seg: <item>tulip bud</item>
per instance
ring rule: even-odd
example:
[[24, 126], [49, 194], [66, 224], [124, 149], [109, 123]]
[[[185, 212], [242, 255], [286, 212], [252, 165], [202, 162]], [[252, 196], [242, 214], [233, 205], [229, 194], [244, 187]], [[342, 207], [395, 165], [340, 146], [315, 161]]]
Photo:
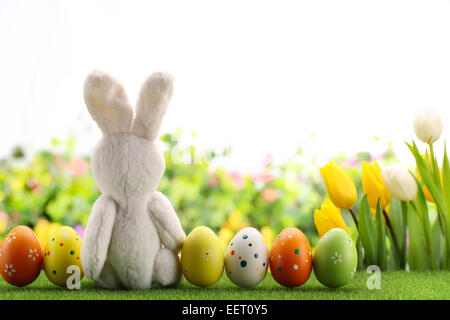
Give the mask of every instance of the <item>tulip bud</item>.
[[321, 237], [330, 230], [334, 228], [340, 228], [344, 230], [348, 233], [350, 233], [342, 217], [340, 209], [335, 206], [330, 199], [325, 199], [322, 205], [320, 210], [315, 209], [314, 214], [314, 222], [319, 235]]
[[417, 137], [422, 141], [426, 143], [431, 144], [437, 140], [438, 140], [442, 132], [443, 126], [441, 118], [439, 113], [433, 106], [428, 108], [422, 109], [417, 112], [414, 121], [414, 129]]
[[390, 166], [382, 169], [381, 174], [383, 180], [387, 188], [392, 195], [393, 196], [403, 201], [410, 201], [416, 198], [417, 193], [418, 189], [416, 181], [406, 168], [399, 166]]
[[391, 195], [388, 190], [382, 179], [381, 174], [381, 169], [378, 163], [376, 161], [371, 164], [363, 162], [363, 175], [362, 177], [363, 191], [367, 196], [369, 204], [371, 208], [376, 208], [378, 201], [380, 201], [381, 206], [384, 210], [388, 206], [391, 198]]
[[335, 206], [341, 209], [350, 209], [354, 205], [357, 200], [357, 191], [354, 183], [351, 179], [349, 175], [345, 172], [343, 168], [333, 161], [331, 161], [326, 165], [322, 168], [319, 169], [326, 185], [328, 193], [331, 199]]

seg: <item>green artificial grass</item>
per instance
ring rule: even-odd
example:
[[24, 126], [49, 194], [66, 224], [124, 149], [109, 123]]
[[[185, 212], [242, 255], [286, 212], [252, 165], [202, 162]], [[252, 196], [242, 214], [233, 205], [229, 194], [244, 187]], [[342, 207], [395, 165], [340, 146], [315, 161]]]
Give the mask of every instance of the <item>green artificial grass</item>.
[[450, 272], [446, 271], [428, 272], [413, 272], [397, 271], [393, 272], [381, 272], [381, 289], [368, 289], [366, 284], [369, 274], [363, 272], [357, 273], [352, 281], [345, 286], [337, 289], [330, 289], [325, 287], [318, 282], [312, 273], [310, 279], [302, 286], [291, 289], [280, 286], [269, 273], [257, 287], [245, 289], [236, 286], [225, 275], [213, 286], [206, 288], [195, 287], [185, 280], [181, 284], [178, 288], [155, 288], [150, 290], [140, 291], [114, 290], [105, 290], [97, 288], [94, 283], [84, 278], [81, 284], [81, 290], [69, 290], [65, 288], [61, 288], [51, 283], [43, 271], [37, 280], [28, 286], [21, 288], [10, 285], [1, 278], [0, 285], [0, 300], [13, 299], [108, 299], [131, 299], [135, 300], [146, 299], [163, 299], [206, 300], [210, 299], [219, 300], [225, 299], [229, 300], [252, 299], [258, 300], [271, 299], [279, 300], [296, 299], [336, 299], [340, 300], [369, 299], [450, 299]]

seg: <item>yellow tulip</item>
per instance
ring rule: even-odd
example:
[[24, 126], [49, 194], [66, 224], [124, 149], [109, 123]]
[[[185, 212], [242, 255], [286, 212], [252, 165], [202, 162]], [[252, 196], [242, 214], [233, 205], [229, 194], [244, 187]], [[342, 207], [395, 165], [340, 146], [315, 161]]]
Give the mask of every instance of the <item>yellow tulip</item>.
[[374, 163], [370, 164], [366, 162], [363, 162], [363, 175], [362, 177], [363, 191], [367, 196], [368, 201], [371, 208], [376, 208], [377, 204], [380, 199], [381, 208], [385, 209], [388, 204], [390, 203], [391, 195], [383, 181], [381, 175], [381, 169], [378, 163], [375, 161]]
[[321, 210], [315, 209], [314, 214], [314, 221], [315, 225], [320, 237], [321, 237], [331, 229], [336, 228], [340, 228], [344, 230], [349, 234], [349, 230], [346, 225], [343, 219], [339, 208], [336, 207], [330, 199], [325, 199], [324, 203], [321, 206]]
[[222, 227], [219, 231], [219, 235], [218, 236], [220, 240], [224, 243], [225, 247], [227, 247], [229, 242], [230, 242], [234, 235], [234, 233], [230, 228], [226, 227]]
[[242, 212], [238, 210], [233, 210], [229, 215], [226, 221], [223, 226], [224, 227], [228, 228], [235, 232], [236, 232], [248, 226], [249, 226], [249, 224], [245, 222], [241, 221], [243, 220], [243, 216]]
[[342, 209], [351, 209], [355, 203], [357, 199], [357, 191], [354, 183], [350, 177], [347, 173], [343, 168], [333, 161], [331, 161], [326, 165], [320, 169], [321, 174], [325, 183], [330, 197], [335, 206]]
[[242, 220], [242, 213], [238, 210], [233, 210], [229, 215], [227, 221], [231, 229], [236, 230], [238, 230], [241, 224]]
[[270, 252], [272, 244], [274, 238], [274, 234], [272, 229], [268, 226], [264, 226], [266, 227], [261, 228], [260, 232], [263, 237], [264, 241], [265, 242]]
[[59, 223], [52, 223], [47, 220], [43, 219], [39, 219], [35, 225], [33, 229], [33, 230], [37, 236], [40, 241], [42, 249], [43, 251], [44, 249], [46, 244], [48, 240], [48, 239], [53, 232], [61, 226]]

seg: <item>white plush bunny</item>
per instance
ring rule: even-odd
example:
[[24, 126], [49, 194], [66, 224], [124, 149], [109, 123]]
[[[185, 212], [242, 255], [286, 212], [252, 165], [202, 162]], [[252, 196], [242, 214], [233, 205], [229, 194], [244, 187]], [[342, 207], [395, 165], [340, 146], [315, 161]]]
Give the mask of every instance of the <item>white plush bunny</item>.
[[94, 204], [85, 232], [81, 252], [82, 263], [85, 275], [103, 288], [149, 289], [154, 281], [163, 286], [170, 286], [178, 284], [181, 278], [180, 262], [177, 254], [185, 238], [185, 234], [178, 218], [169, 200], [161, 193], [156, 190], [164, 172], [165, 166], [164, 158], [156, 143], [157, 134], [173, 91], [173, 77], [165, 73], [153, 73], [143, 84], [137, 104], [135, 118], [122, 85], [106, 73], [94, 71], [85, 79], [84, 90], [84, 98], [89, 112], [103, 133], [103, 137], [94, 149], [91, 160], [93, 177], [102, 194]]

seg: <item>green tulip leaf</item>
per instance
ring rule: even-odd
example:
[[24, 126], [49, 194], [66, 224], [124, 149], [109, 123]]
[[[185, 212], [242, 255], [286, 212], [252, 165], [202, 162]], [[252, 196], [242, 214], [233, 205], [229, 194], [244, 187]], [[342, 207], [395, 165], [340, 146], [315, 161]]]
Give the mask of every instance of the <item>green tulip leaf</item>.
[[360, 234], [359, 234], [356, 241], [356, 246], [358, 258], [358, 270], [360, 271], [364, 271], [365, 269], [363, 256], [362, 251], [362, 245], [361, 238]]
[[386, 245], [387, 251], [387, 269], [390, 270], [403, 270], [400, 265], [400, 258], [397, 252], [394, 247], [394, 241], [391, 233], [387, 231], [388, 240], [389, 240]]
[[378, 252], [378, 259], [381, 270], [386, 270], [387, 266], [386, 251], [387, 253], [386, 246], [386, 236], [384, 218], [380, 202], [378, 201], [377, 205], [376, 214], [376, 228], [377, 232]]
[[378, 253], [377, 232], [376, 226], [371, 211], [366, 195], [365, 194], [360, 203], [358, 218], [359, 222], [359, 232], [362, 245], [364, 249], [365, 256], [369, 265], [379, 265]]
[[435, 259], [438, 266], [441, 266], [444, 260], [444, 238], [441, 229], [440, 225], [439, 218], [436, 213], [434, 220], [431, 221], [431, 229], [434, 254]]
[[[442, 186], [440, 184], [436, 184], [432, 174], [431, 166], [425, 160], [421, 155], [414, 141], [413, 140], [413, 145], [407, 144], [407, 145], [414, 157], [416, 162], [417, 169], [421, 177], [421, 178], [431, 194], [440, 212], [447, 212], [442, 190]], [[419, 187], [419, 192], [421, 189]]]
[[407, 208], [407, 218], [409, 242], [408, 253], [408, 262], [410, 270], [428, 270], [432, 269], [431, 262], [427, 253], [428, 251], [425, 238], [425, 235], [422, 228], [418, 213], [414, 206], [408, 205]]
[[438, 264], [434, 256], [434, 251], [433, 246], [431, 226], [429, 216], [428, 208], [424, 193], [417, 178], [413, 175], [418, 185], [418, 190], [416, 199], [412, 203], [417, 213], [417, 216], [424, 235], [426, 247], [427, 248], [426, 252], [428, 252], [429, 259], [433, 268], [436, 269]]
[[[402, 209], [401, 201], [393, 197], [390, 202], [389, 209], [389, 217], [394, 234], [390, 236], [394, 237], [398, 245], [399, 252], [397, 257], [400, 269], [405, 269], [406, 257], [406, 212], [404, 213]], [[391, 243], [393, 246], [393, 238]], [[390, 251], [395, 251], [394, 249]]]
[[[442, 168], [443, 180], [443, 188], [446, 205], [448, 207], [450, 207], [450, 164], [447, 153], [446, 144], [444, 147], [444, 156]], [[447, 212], [446, 220], [450, 220], [449, 212]]]
[[[444, 269], [450, 268], [450, 211], [445, 212], [440, 212], [441, 217], [445, 231], [444, 238], [445, 236], [444, 249]], [[445, 197], [446, 208], [450, 208], [450, 164], [449, 159], [447, 153], [446, 145], [444, 145], [444, 157], [442, 167], [443, 183], [444, 199]]]

